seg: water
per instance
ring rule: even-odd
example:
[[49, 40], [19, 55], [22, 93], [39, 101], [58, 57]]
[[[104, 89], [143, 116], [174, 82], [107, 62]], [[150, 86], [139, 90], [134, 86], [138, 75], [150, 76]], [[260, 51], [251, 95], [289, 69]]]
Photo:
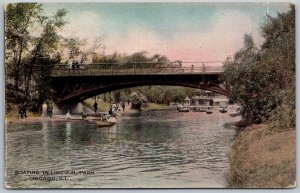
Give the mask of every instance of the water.
[[[210, 115], [199, 112], [180, 113], [173, 111], [154, 111], [150, 112], [143, 112], [139, 115], [131, 116], [124, 116], [115, 126], [108, 128], [98, 128], [94, 123], [80, 122], [53, 122], [49, 121], [23, 124], [16, 124], [7, 126], [6, 139], [7, 152], [6, 157], [6, 182], [8, 186], [19, 188], [109, 188], [127, 187], [134, 188], [140, 187], [149, 188], [189, 188], [193, 187], [202, 188], [216, 187], [221, 188], [226, 187], [226, 172], [228, 172], [228, 153], [232, 144], [235, 133], [233, 129], [223, 128], [224, 123], [238, 120], [239, 116], [234, 118], [216, 111]], [[63, 171], [81, 172], [88, 170], [93, 172], [92, 175], [68, 175], [68, 180], [46, 181], [29, 179], [33, 176], [40, 177], [42, 171]], [[39, 174], [22, 174], [16, 175], [16, 171], [39, 171]]]

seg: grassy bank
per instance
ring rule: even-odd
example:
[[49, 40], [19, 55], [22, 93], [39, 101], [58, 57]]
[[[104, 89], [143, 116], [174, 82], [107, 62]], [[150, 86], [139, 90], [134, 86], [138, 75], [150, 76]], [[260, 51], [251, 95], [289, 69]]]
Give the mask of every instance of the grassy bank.
[[236, 188], [280, 188], [292, 186], [294, 185], [296, 178], [296, 131], [292, 130], [287, 132], [275, 133], [270, 133], [266, 124], [262, 124], [260, 125], [255, 125], [247, 127], [247, 128], [239, 133], [235, 141], [230, 157], [230, 170], [228, 178], [229, 187]]
[[[18, 109], [18, 105], [20, 104], [16, 104], [10, 103], [9, 106], [9, 110], [10, 108], [9, 112], [5, 112], [6, 114], [5, 113], [5, 118], [7, 121], [11, 121], [12, 120], [17, 119], [19, 113]], [[26, 112], [27, 113], [27, 117], [40, 117], [41, 115], [37, 113], [32, 112], [27, 109]]]
[[146, 107], [142, 109], [145, 110], [162, 110], [169, 109], [169, 106], [164, 104], [149, 103], [148, 103]]
[[[98, 100], [97, 104], [98, 102], [98, 111], [105, 112], [105, 111], [109, 111], [111, 104], [108, 102], [101, 101], [99, 102]], [[82, 103], [93, 111], [94, 109], [94, 104], [95, 100], [91, 99], [87, 99]]]

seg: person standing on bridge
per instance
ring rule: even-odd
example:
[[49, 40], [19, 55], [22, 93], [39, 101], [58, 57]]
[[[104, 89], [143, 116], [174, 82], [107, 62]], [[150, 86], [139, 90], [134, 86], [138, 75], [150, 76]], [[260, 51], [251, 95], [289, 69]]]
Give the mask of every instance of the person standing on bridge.
[[191, 72], [195, 71], [194, 70], [194, 65], [192, 65], [191, 68]]
[[77, 72], [79, 73], [80, 67], [79, 63], [78, 62], [77, 60], [75, 63], [75, 64]]
[[74, 75], [75, 69], [75, 61], [73, 61], [72, 64], [72, 69]]
[[206, 72], [206, 67], [204, 63], [203, 62], [202, 68], [202, 72]]
[[95, 99], [94, 105], [94, 109], [95, 113], [97, 112], [97, 108], [98, 104]]

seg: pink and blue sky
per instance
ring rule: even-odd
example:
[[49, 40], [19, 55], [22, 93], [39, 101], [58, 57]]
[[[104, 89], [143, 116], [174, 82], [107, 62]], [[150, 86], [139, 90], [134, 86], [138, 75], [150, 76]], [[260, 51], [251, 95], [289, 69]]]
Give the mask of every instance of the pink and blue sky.
[[53, 3], [45, 4], [44, 8], [47, 14], [53, 14], [59, 9], [64, 8], [68, 10], [67, 18], [68, 22], [63, 29], [63, 35], [68, 36], [74, 36], [92, 41], [95, 37], [104, 36], [105, 53], [110, 54], [116, 51], [120, 53], [124, 53], [129, 54], [145, 50], [151, 55], [156, 54], [166, 55], [170, 60], [194, 61], [224, 61], [227, 56], [232, 56], [238, 49], [242, 47], [244, 34], [248, 32], [252, 34], [258, 47], [263, 40], [260, 35], [260, 26], [266, 19], [267, 13], [272, 16], [276, 16], [276, 12], [283, 12], [287, 11], [289, 7], [288, 3], [253, 3], [212, 3]]

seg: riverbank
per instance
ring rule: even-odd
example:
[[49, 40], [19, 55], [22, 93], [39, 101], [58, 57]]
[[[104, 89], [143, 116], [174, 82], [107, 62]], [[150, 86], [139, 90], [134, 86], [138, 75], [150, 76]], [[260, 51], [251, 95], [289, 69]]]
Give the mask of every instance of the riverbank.
[[276, 188], [295, 187], [296, 175], [296, 130], [278, 133], [271, 133], [268, 129], [268, 125], [264, 124], [254, 125], [246, 127], [244, 130], [239, 132], [237, 136], [230, 154], [230, 169], [228, 177], [228, 186], [231, 188]]
[[146, 107], [142, 108], [142, 110], [149, 111], [164, 110], [170, 109], [170, 108], [169, 106], [164, 104], [148, 103]]
[[[98, 105], [97, 108], [98, 106], [98, 111], [107, 112], [109, 111], [111, 104], [112, 103], [101, 101], [97, 101]], [[94, 104], [95, 100], [93, 99], [85, 99], [87, 100], [83, 101], [83, 105], [87, 107], [92, 110], [94, 110]]]

